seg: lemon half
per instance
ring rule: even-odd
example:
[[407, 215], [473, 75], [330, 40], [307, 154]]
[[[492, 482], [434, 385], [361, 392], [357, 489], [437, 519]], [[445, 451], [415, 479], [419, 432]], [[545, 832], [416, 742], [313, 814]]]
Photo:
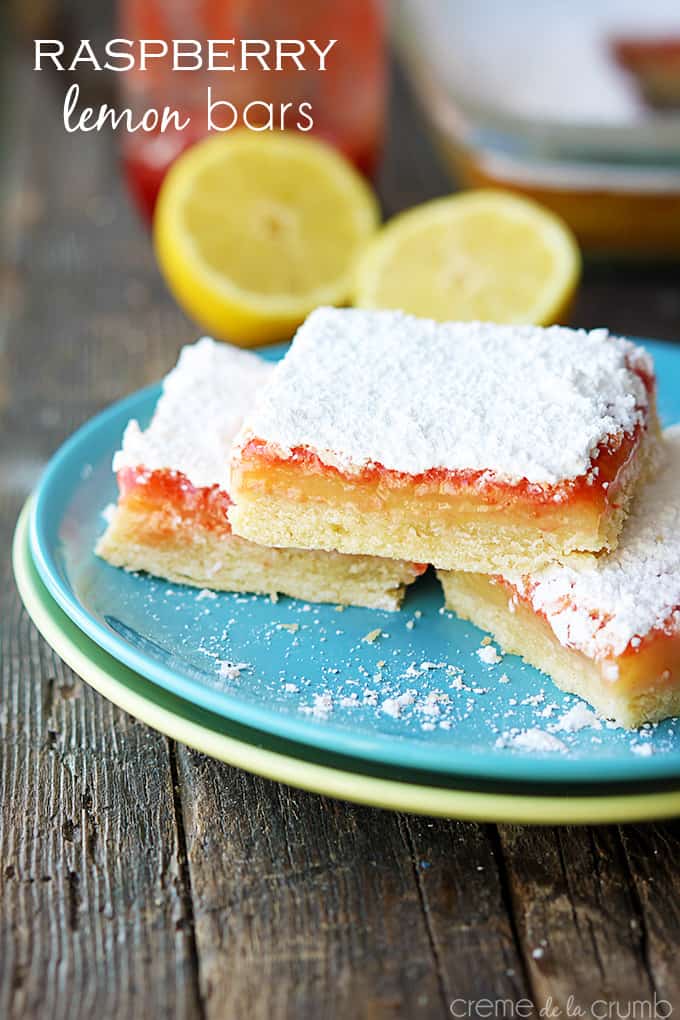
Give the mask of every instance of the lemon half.
[[355, 303], [367, 308], [397, 308], [413, 314], [441, 320], [485, 320], [503, 323], [530, 323], [545, 325], [565, 320], [580, 277], [581, 261], [578, 246], [569, 228], [558, 217], [532, 201], [501, 191], [480, 189], [434, 200], [394, 217], [369, 242], [358, 263], [355, 284]]
[[378, 205], [370, 187], [350, 163], [324, 143], [296, 134], [260, 134], [239, 130], [228, 136], [214, 136], [193, 146], [173, 164], [161, 187], [154, 218], [154, 242], [160, 268], [175, 299], [201, 327], [213, 335], [246, 346], [286, 338], [317, 304], [344, 304], [350, 297], [356, 258], [379, 223]]

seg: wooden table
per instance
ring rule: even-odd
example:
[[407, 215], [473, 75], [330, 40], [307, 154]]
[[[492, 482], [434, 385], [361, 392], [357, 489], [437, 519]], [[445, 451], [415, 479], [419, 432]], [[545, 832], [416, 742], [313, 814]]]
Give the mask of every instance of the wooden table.
[[[4, 1018], [238, 1018], [428, 1018], [461, 1017], [531, 1016], [524, 999], [564, 1007], [569, 997], [603, 1017], [657, 997], [680, 1008], [680, 828], [675, 824], [619, 828], [535, 829], [427, 820], [353, 807], [259, 780], [175, 744], [120, 712], [84, 685], [41, 640], [19, 604], [5, 554], [1, 592], [2, 670], [0, 684], [0, 1017]], [[2, 134], [0, 266], [0, 518], [6, 555], [16, 516], [50, 454], [75, 427], [115, 398], [160, 377], [174, 361], [178, 347], [197, 335], [163, 289], [145, 232], [130, 208], [120, 179], [112, 139], [91, 135], [66, 136], [59, 121], [65, 83], [58, 76], [31, 73], [27, 49], [6, 47], [0, 67], [6, 86]], [[680, 335], [680, 288], [677, 268], [614, 267], [589, 265], [575, 319], [580, 324], [671, 338]], [[381, 193], [388, 213], [449, 189], [402, 83], [397, 81]], [[109, 85], [85, 83], [98, 103]]]

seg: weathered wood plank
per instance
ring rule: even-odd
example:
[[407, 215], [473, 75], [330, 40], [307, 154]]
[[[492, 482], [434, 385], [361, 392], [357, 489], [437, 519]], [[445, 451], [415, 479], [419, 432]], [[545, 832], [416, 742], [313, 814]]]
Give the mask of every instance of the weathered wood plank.
[[[622, 827], [620, 833], [637, 905], [635, 923], [639, 930], [642, 950], [657, 996], [677, 1008], [680, 1003], [680, 970], [678, 966], [680, 935], [680, 874], [678, 868], [680, 857], [680, 822], [656, 825]], [[664, 1014], [664, 1007], [659, 1007], [659, 1015]]]
[[495, 831], [493, 827], [405, 816], [403, 823], [413, 854], [420, 893], [447, 1003], [458, 1015], [467, 1015], [472, 1011], [467, 1003], [487, 998], [499, 1002], [531, 1001], [532, 990], [514, 930], [511, 906], [506, 899], [502, 869], [498, 866]]
[[569, 1000], [589, 1012], [600, 1001], [619, 1003], [625, 1017], [626, 1004], [637, 1000], [651, 1001], [655, 988], [646, 962], [635, 896], [630, 887], [620, 842], [615, 828], [592, 828], [530, 829], [502, 825], [499, 830], [502, 849], [517, 927], [539, 1009], [549, 1001], [566, 1015]]
[[202, 991], [207, 1017], [304, 1018], [357, 1016], [374, 1018], [446, 1016], [446, 1008], [414, 876], [414, 862], [395, 815], [345, 805], [257, 779], [181, 748], [178, 757]]
[[385, 216], [388, 217], [423, 201], [449, 194], [453, 187], [451, 177], [438, 157], [433, 139], [425, 128], [421, 110], [416, 105], [408, 88], [404, 73], [397, 67], [393, 65], [391, 81], [391, 101], [383, 157], [376, 182]]
[[195, 985], [192, 932], [185, 928], [186, 910], [180, 872], [166, 741], [98, 697], [76, 679], [42, 643], [12, 597], [2, 596], [2, 618], [12, 634], [4, 645], [2, 687], [3, 722], [0, 743], [0, 1016], [12, 1018], [128, 1017], [132, 1015], [200, 1016]]
[[[28, 1019], [150, 1016], [200, 1017], [201, 1011], [196, 980], [195, 951], [177, 832], [171, 764], [166, 740], [115, 709], [79, 681], [41, 641], [20, 606], [10, 577], [9, 556], [3, 556], [0, 602], [0, 1017]], [[107, 230], [92, 213], [115, 175], [114, 155], [106, 142], [68, 141], [54, 115], [48, 79], [32, 76], [18, 59], [2, 69], [11, 82], [10, 100], [19, 112], [6, 122], [2, 148], [12, 153], [4, 180], [0, 266], [8, 300], [0, 336], [2, 383], [0, 394], [0, 545], [8, 553], [15, 518], [47, 455], [77, 422], [145, 374], [138, 363], [120, 356], [131, 339], [114, 264], [119, 257], [131, 279], [142, 262], [122, 257], [140, 247], [119, 203]], [[136, 325], [139, 360], [150, 354], [150, 371], [156, 375], [159, 353], [154, 316]], [[151, 256], [146, 255], [147, 276], [155, 287]]]
[[580, 290], [573, 310], [572, 319], [574, 325], [590, 328], [606, 325], [612, 332], [635, 337], [680, 340], [680, 291], [678, 287], [677, 264], [619, 263], [613, 262], [595, 263], [586, 265], [585, 285]]

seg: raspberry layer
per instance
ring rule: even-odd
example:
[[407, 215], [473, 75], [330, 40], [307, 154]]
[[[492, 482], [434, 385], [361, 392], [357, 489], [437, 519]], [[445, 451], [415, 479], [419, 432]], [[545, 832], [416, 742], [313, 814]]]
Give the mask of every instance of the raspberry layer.
[[160, 540], [165, 533], [175, 532], [180, 528], [197, 528], [220, 535], [229, 535], [231, 531], [227, 511], [232, 502], [228, 494], [217, 485], [198, 487], [194, 486], [181, 471], [169, 469], [155, 470], [140, 467], [121, 469], [117, 475], [120, 501], [143, 512], [156, 514], [154, 532]]

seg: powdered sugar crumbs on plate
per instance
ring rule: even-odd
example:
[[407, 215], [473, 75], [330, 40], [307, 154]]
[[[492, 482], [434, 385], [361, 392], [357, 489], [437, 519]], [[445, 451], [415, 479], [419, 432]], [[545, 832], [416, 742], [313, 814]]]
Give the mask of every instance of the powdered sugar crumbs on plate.
[[[528, 694], [514, 694], [512, 678], [495, 668], [505, 659], [487, 637], [449, 659], [433, 661], [415, 656], [404, 665], [404, 643], [401, 637], [398, 645], [390, 635], [396, 631], [392, 623], [367, 631], [357, 628], [343, 657], [321, 667], [321, 676], [310, 677], [296, 670], [296, 659], [309, 642], [322, 644], [327, 635], [329, 619], [335, 608], [300, 603], [283, 597], [275, 604], [277, 612], [267, 623], [250, 631], [250, 645], [269, 647], [276, 666], [273, 677], [261, 681], [269, 694], [288, 709], [321, 724], [348, 724], [367, 712], [373, 725], [430, 739], [438, 731], [441, 739], [467, 719], [475, 718], [487, 727], [498, 752], [553, 756], [573, 753], [576, 738], [596, 746], [602, 741], [601, 732], [613, 724], [600, 718], [582, 700], [554, 689], [547, 677], [541, 687]], [[218, 594], [214, 600], [192, 590], [151, 581], [154, 591], [148, 599], [181, 600], [189, 593], [204, 615], [221, 613], [225, 625], [200, 643], [199, 653], [211, 662], [215, 684], [236, 690], [244, 674], [253, 675], [255, 664], [228, 658], [229, 636], [237, 618], [223, 614], [230, 600], [242, 605], [256, 604], [262, 596]], [[645, 757], [663, 748], [652, 747], [656, 726], [646, 726], [636, 731], [617, 730], [633, 755]], [[420, 620], [424, 612], [402, 610], [405, 618]], [[394, 614], [375, 612], [376, 619], [394, 620]], [[489, 679], [479, 684], [480, 665]], [[346, 607], [346, 618], [362, 612]], [[400, 632], [412, 641], [412, 629]], [[430, 611], [435, 618], [452, 614]], [[238, 645], [243, 652], [244, 644], [242, 633]]]

